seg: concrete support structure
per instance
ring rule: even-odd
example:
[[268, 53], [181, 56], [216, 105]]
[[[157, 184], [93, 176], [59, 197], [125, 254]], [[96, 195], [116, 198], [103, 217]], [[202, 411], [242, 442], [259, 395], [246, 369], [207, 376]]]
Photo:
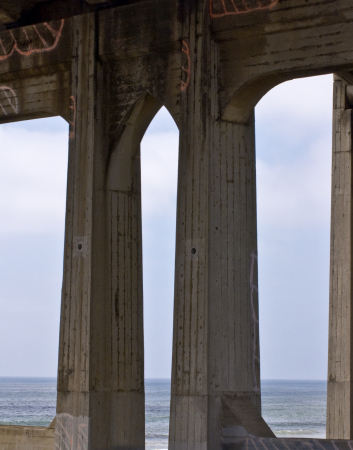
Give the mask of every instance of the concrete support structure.
[[331, 232], [330, 304], [329, 347], [328, 374], [327, 438], [353, 439], [353, 409], [352, 332], [352, 219], [352, 191], [353, 183], [352, 160], [352, 111], [347, 93], [351, 86], [337, 76], [334, 83], [333, 106], [333, 142], [332, 177]]
[[[261, 415], [260, 357], [258, 325], [257, 248], [254, 105], [272, 87], [291, 78], [335, 72], [334, 148], [331, 258], [330, 353], [328, 403], [328, 438], [350, 439], [353, 404], [351, 389], [351, 209], [352, 181], [351, 158], [351, 112], [345, 86], [353, 83], [353, 6], [350, 0], [318, 0], [313, 4], [304, 0], [69, 0], [18, 0], [15, 4], [0, 0], [0, 123], [59, 114], [70, 123], [67, 202], [58, 377], [58, 392], [55, 443], [52, 430], [39, 432], [58, 450], [138, 450], [144, 448], [144, 377], [140, 145], [145, 130], [160, 107], [165, 104], [180, 129], [171, 413], [170, 418], [170, 450], [217, 450], [230, 447], [255, 448], [260, 444], [269, 449], [296, 447], [297, 441], [276, 440]], [[28, 449], [35, 434], [19, 428], [8, 430], [0, 427], [0, 445], [9, 450], [20, 448], [28, 435]], [[349, 450], [351, 442], [304, 442], [314, 448]]]
[[0, 425], [0, 446], [2, 450], [52, 450], [54, 447], [54, 435], [55, 431], [54, 427], [47, 427], [11, 426]]
[[218, 49], [210, 35], [210, 19], [207, 2], [190, 2], [185, 9], [187, 21], [183, 26], [185, 39], [193, 50], [193, 68], [189, 88], [181, 95], [181, 110], [187, 112], [181, 116], [180, 131], [175, 290], [174, 331], [170, 431], [170, 449], [195, 448], [199, 449], [218, 448], [223, 436], [235, 436], [243, 424], [233, 412], [239, 401], [246, 401], [258, 420], [248, 432], [265, 436], [274, 436], [261, 417], [257, 281], [256, 187], [255, 182], [255, 133], [253, 116], [245, 125], [219, 121], [218, 88]]

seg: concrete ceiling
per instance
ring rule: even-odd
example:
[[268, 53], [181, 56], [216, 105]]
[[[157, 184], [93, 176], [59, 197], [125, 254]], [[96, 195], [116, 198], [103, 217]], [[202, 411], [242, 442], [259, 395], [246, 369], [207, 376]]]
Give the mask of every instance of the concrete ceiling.
[[99, 9], [106, 8], [113, 6], [121, 6], [137, 2], [142, 0], [0, 0], [0, 28], [9, 28], [65, 18]]
[[9, 23], [18, 21], [20, 19], [22, 12], [31, 9], [37, 3], [41, 1], [49, 1], [47, 0], [19, 0], [15, 1], [11, 0], [0, 0], [0, 21], [3, 23]]

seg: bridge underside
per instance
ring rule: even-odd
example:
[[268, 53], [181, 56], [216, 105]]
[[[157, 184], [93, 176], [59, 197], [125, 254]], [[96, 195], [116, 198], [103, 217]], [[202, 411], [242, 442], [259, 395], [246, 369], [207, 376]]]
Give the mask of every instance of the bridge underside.
[[[59, 115], [70, 123], [66, 221], [55, 437], [53, 431], [0, 427], [0, 444], [5, 450], [39, 448], [107, 450], [144, 449], [145, 443], [141, 202], [140, 141], [158, 109], [164, 104], [180, 128], [172, 379], [169, 450], [198, 450], [230, 448], [265, 450], [307, 446], [328, 450], [351, 449], [353, 434], [352, 363], [352, 186], [353, 6], [350, 0], [317, 0], [314, 4], [305, 0], [157, 0], [104, 2], [97, 0], [0, 1], [0, 123]], [[273, 86], [290, 79], [334, 72], [331, 256], [327, 436], [330, 440], [276, 439], [261, 415], [261, 396], [258, 318], [256, 192], [254, 106]], [[44, 433], [40, 446], [33, 438]]]

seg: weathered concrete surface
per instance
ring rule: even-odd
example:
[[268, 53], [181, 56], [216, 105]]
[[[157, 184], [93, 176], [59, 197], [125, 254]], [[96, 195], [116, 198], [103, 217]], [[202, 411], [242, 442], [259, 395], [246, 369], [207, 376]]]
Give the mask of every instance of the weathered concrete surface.
[[330, 303], [329, 349], [328, 370], [327, 438], [333, 438], [338, 437], [348, 439], [353, 438], [353, 418], [352, 409], [353, 405], [352, 378], [352, 239], [352, 188], [353, 184], [352, 173], [352, 111], [347, 94], [348, 87], [344, 81], [337, 78], [334, 84], [333, 105], [333, 145], [332, 178], [331, 231]]
[[[303, 0], [266, 1], [254, 2], [248, 0], [249, 10], [246, 14], [236, 13], [228, 1], [226, 3], [227, 14], [216, 16], [212, 22], [214, 38], [219, 46], [221, 73], [221, 83], [223, 90], [220, 94], [222, 107], [222, 117], [226, 120], [245, 122], [251, 114], [252, 109], [264, 94], [281, 82], [294, 78], [317, 75], [351, 69], [353, 56], [350, 36], [352, 23], [351, 0], [316, 0], [315, 2]], [[214, 10], [223, 10], [222, 0], [211, 0]], [[261, 11], [250, 12], [259, 3], [267, 6]]]
[[[291, 78], [337, 72], [342, 80], [336, 85], [337, 99], [342, 99], [343, 83], [353, 84], [353, 3], [349, 0], [213, 0], [75, 1], [61, 0], [21, 2], [14, 6], [7, 0], [0, 0], [0, 15], [4, 29], [0, 34], [0, 123], [61, 114], [70, 124], [66, 224], [58, 376], [58, 391], [55, 448], [62, 450], [144, 449], [144, 385], [140, 140], [160, 106], [165, 105], [178, 125], [180, 132], [170, 441], [170, 450], [219, 449], [243, 430], [254, 436], [274, 436], [261, 416], [260, 351], [258, 328], [257, 249], [254, 106], [261, 96], [278, 83]], [[350, 245], [351, 211], [351, 158], [348, 135], [350, 109], [340, 101], [335, 111], [335, 126], [330, 340], [329, 431], [330, 438], [351, 438], [351, 313], [351, 249]], [[246, 446], [276, 442], [247, 439]]]
[[233, 436], [223, 440], [223, 449], [226, 450], [309, 450], [307, 449], [316, 450], [352, 450], [353, 446], [353, 441], [349, 440], [331, 440], [325, 439], [295, 438], [258, 438], [250, 435], [246, 437], [246, 433], [243, 433], [243, 436]]
[[0, 450], [54, 450], [54, 434], [55, 430], [54, 428], [42, 427], [16, 426], [6, 426], [0, 425]]

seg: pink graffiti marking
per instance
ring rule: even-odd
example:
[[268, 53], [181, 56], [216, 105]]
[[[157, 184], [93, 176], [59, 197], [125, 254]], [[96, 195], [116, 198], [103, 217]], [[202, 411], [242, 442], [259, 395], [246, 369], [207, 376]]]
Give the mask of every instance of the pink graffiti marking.
[[62, 450], [63, 448], [66, 450], [72, 450], [72, 448], [76, 448], [78, 450], [88, 450], [88, 423], [80, 423], [80, 419], [64, 413], [57, 416], [57, 420], [55, 432], [55, 439], [54, 448], [57, 450]]
[[282, 444], [288, 449], [286, 450], [291, 450], [285, 439], [284, 440], [282, 439], [281, 438], [280, 443]]
[[70, 115], [72, 120], [69, 120], [70, 129], [69, 134], [69, 140], [75, 137], [76, 116], [76, 102], [74, 96], [70, 96], [70, 103], [69, 107], [71, 111], [71, 113]]
[[307, 449], [314, 450], [338, 450], [346, 447], [341, 445], [343, 442], [347, 444], [349, 449], [353, 449], [351, 440], [334, 440], [303, 438], [270, 438], [256, 437], [250, 434], [248, 438], [246, 438], [245, 449], [248, 450], [279, 450], [282, 448], [289, 450]]
[[264, 438], [259, 438], [259, 440], [262, 445], [265, 449], [265, 450], [269, 450], [268, 447], [267, 448], [265, 441], [264, 443]]
[[[56, 433], [60, 435], [61, 439], [60, 443], [62, 442], [66, 448], [68, 450], [72, 447], [72, 438], [71, 433], [69, 433], [61, 422], [57, 420], [56, 429]], [[56, 449], [59, 449], [59, 442], [55, 441], [54, 445]], [[67, 444], [66, 440], [69, 440], [70, 444], [70, 445]]]
[[210, 14], [212, 18], [216, 18], [231, 15], [236, 15], [248, 13], [258, 11], [272, 9], [280, 0], [210, 0]]
[[[272, 442], [272, 444], [275, 449], [276, 450], [281, 450], [275, 445], [276, 444]], [[286, 447], [287, 449], [288, 450], [288, 447]]]
[[185, 75], [185, 81], [182, 80], [180, 89], [182, 92], [186, 91], [189, 86], [190, 82], [191, 66], [190, 51], [188, 43], [184, 40], [182, 42], [182, 51], [186, 56], [187, 60], [185, 65], [181, 67], [182, 70]]
[[18, 112], [18, 100], [15, 93], [13, 89], [7, 86], [1, 86], [0, 89], [0, 110], [2, 111], [3, 115], [8, 115], [8, 108], [12, 109], [11, 110], [10, 113], [17, 114]]
[[[322, 450], [326, 450], [325, 449], [321, 443], [316, 439], [315, 441], [314, 439], [314, 443], [315, 443], [320, 447], [321, 447]], [[350, 447], [349, 441], [347, 442], [349, 447]], [[353, 450], [352, 448], [351, 450]]]
[[254, 292], [258, 292], [258, 288], [254, 283], [254, 274], [255, 266], [257, 258], [256, 254], [253, 251], [251, 254], [250, 278], [250, 299], [252, 316], [253, 328], [253, 375], [254, 385], [253, 392], [259, 392], [260, 390], [258, 383], [256, 371], [256, 363], [259, 363], [259, 358], [257, 355], [257, 329], [259, 321], [256, 315], [256, 312], [254, 304]]
[[[270, 438], [256, 437], [250, 434], [246, 441], [245, 446], [246, 450], [279, 450], [284, 447], [287, 450], [297, 450], [306, 448], [312, 450], [338, 450], [343, 448], [342, 444], [342, 440], [333, 440], [304, 438]], [[353, 450], [352, 441], [350, 440], [345, 440], [350, 450]]]
[[11, 30], [0, 33], [0, 61], [3, 61], [7, 59], [15, 53], [17, 53], [23, 56], [29, 56], [36, 53], [48, 52], [55, 49], [60, 39], [65, 21], [64, 19], [50, 23], [44, 23], [22, 28], [15, 30]]
[[78, 427], [79, 436], [78, 441], [78, 449], [81, 450], [86, 450], [88, 446], [88, 426], [85, 424], [80, 424]]
[[254, 441], [252, 437], [249, 437], [249, 439], [254, 447], [255, 447], [255, 450], [258, 450], [255, 440]]
[[310, 450], [314, 450], [313, 447], [314, 443], [310, 441], [305, 441], [304, 444], [305, 445], [308, 447], [309, 447]]

